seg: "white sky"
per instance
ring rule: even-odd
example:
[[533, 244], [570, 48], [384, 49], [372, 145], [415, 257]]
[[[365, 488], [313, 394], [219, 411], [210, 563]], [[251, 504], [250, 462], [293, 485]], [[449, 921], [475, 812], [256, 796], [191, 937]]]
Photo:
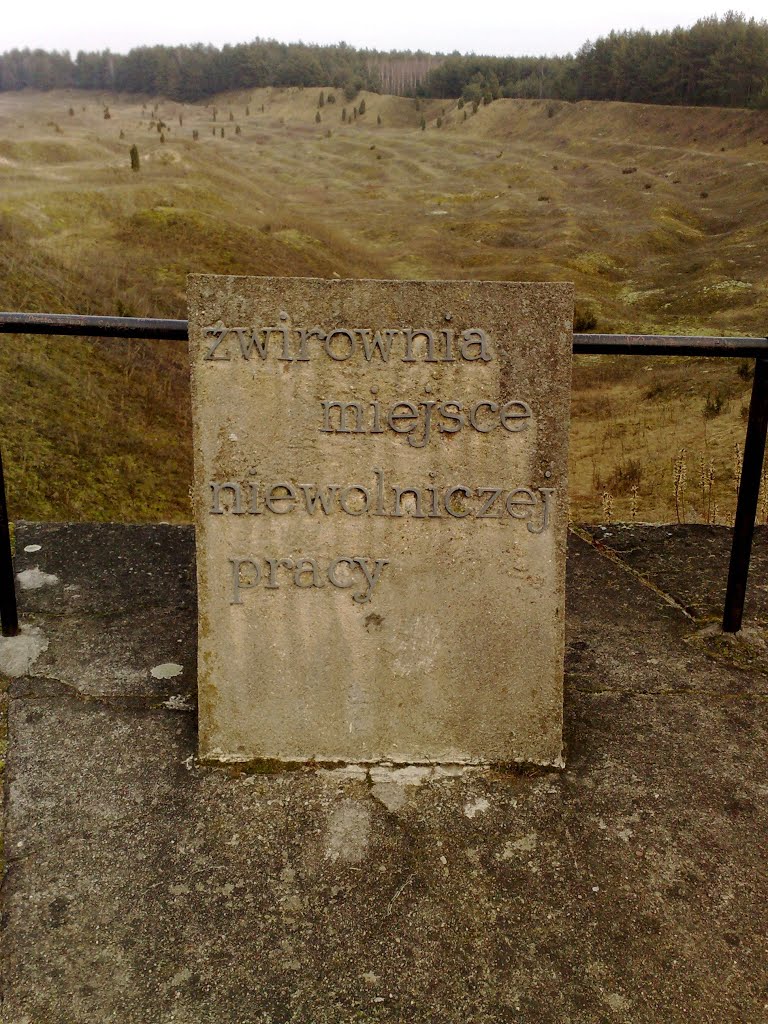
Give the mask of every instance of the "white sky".
[[[678, 0], [674, 3], [649, 0], [638, 9], [622, 10], [606, 0], [551, 0], [547, 3], [516, 3], [512, 0], [482, 0], [476, 5], [451, 5], [442, 0], [388, 0], [380, 5], [369, 0], [255, 0], [231, 0], [221, 8], [189, 0], [125, 0], [122, 4], [96, 5], [90, 0], [39, 0], [29, 3], [6, 0], [0, 25], [0, 52], [17, 47], [68, 50], [74, 55], [79, 49], [124, 52], [137, 45], [204, 42], [216, 45], [249, 41], [258, 36], [288, 42], [334, 43], [343, 40], [353, 46], [380, 49], [423, 49], [429, 51], [508, 55], [573, 53], [586, 41], [615, 30], [643, 28], [655, 30], [691, 24], [701, 17], [724, 13], [735, 4], [726, 3], [703, 7], [692, 0]], [[764, 18], [768, 15], [765, 0], [738, 3], [737, 9], [749, 17]]]

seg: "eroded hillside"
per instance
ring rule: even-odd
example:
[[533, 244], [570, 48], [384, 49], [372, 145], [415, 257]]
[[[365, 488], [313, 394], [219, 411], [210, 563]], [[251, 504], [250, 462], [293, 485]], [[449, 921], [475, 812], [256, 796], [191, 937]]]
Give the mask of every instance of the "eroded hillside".
[[[224, 95], [208, 106], [64, 92], [0, 96], [0, 306], [9, 309], [185, 317], [184, 284], [188, 271], [306, 276], [571, 280], [576, 283], [579, 326], [594, 322], [599, 330], [764, 335], [768, 321], [768, 115], [764, 112], [502, 99], [473, 112], [470, 105], [361, 94], [351, 103], [327, 90], [307, 89]], [[185, 351], [169, 343], [94, 342], [9, 336], [0, 343], [3, 437], [12, 516], [33, 518], [187, 518], [190, 467]], [[749, 389], [748, 367], [728, 362], [591, 358], [578, 360], [573, 403], [572, 500], [574, 518], [603, 517], [607, 511], [618, 518], [667, 519], [686, 518], [729, 520], [735, 491], [734, 467]], [[686, 480], [675, 509], [673, 475], [683, 449]], [[140, 172], [130, 171], [129, 148], [139, 147]]]

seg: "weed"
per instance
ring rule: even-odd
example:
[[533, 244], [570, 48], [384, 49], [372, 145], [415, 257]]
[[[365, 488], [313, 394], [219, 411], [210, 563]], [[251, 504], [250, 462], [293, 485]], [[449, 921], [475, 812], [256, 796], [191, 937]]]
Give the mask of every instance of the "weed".
[[631, 458], [615, 467], [607, 482], [607, 487], [612, 493], [623, 494], [630, 492], [640, 484], [642, 476], [642, 465], [639, 459]]
[[718, 391], [713, 394], [709, 392], [706, 398], [703, 413], [704, 418], [709, 419], [715, 418], [722, 412], [725, 401], [722, 394]]
[[687, 476], [687, 467], [686, 460], [687, 452], [685, 448], [681, 448], [673, 468], [673, 492], [675, 512], [678, 523], [685, 522], [685, 492]]
[[646, 389], [643, 396], [646, 401], [654, 401], [666, 397], [668, 393], [668, 387], [662, 381], [656, 381]]
[[609, 491], [604, 490], [601, 497], [602, 503], [602, 510], [603, 522], [609, 524], [612, 522], [614, 509], [613, 498]]
[[577, 304], [574, 311], [574, 333], [585, 333], [596, 330], [597, 325], [597, 319], [595, 313], [589, 308]]

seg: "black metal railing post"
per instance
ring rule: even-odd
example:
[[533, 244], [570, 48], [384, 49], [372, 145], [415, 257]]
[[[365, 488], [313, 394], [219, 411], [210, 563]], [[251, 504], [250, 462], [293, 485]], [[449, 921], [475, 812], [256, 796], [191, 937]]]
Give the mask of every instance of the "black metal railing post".
[[768, 425], [768, 358], [760, 357], [755, 360], [755, 367], [734, 527], [731, 555], [722, 626], [724, 632], [733, 633], [739, 631], [741, 627], [762, 472]]
[[3, 637], [18, 636], [19, 630], [15, 583], [7, 506], [2, 459], [2, 453], [0, 449], [0, 621]]

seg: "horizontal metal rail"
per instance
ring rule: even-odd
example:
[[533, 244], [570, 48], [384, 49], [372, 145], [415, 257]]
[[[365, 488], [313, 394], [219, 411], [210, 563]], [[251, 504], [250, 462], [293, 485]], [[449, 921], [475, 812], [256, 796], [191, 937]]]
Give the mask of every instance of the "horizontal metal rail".
[[[768, 355], [768, 339], [751, 337], [608, 334], [577, 334], [573, 335], [573, 352], [579, 354], [647, 355], [757, 358]], [[188, 324], [187, 320], [0, 312], [0, 333], [33, 334], [91, 337], [111, 337], [129, 339], [188, 340]]]
[[129, 339], [186, 340], [188, 336], [188, 321], [182, 320], [122, 317], [0, 312], [0, 333], [33, 334], [91, 337], [111, 337]]
[[711, 337], [705, 336], [573, 334], [573, 354], [602, 354], [652, 356], [725, 357], [757, 358], [768, 355], [768, 339], [747, 337]]
[[[723, 631], [736, 633], [741, 627], [768, 424], [768, 338], [659, 335], [596, 334], [577, 333], [573, 337], [574, 354], [657, 356], [739, 357], [756, 360], [738, 499], [723, 619]], [[105, 338], [186, 341], [188, 337], [188, 320], [0, 312], [0, 334], [35, 334]], [[14, 635], [19, 631], [8, 519], [0, 458], [0, 614], [3, 636]]]

